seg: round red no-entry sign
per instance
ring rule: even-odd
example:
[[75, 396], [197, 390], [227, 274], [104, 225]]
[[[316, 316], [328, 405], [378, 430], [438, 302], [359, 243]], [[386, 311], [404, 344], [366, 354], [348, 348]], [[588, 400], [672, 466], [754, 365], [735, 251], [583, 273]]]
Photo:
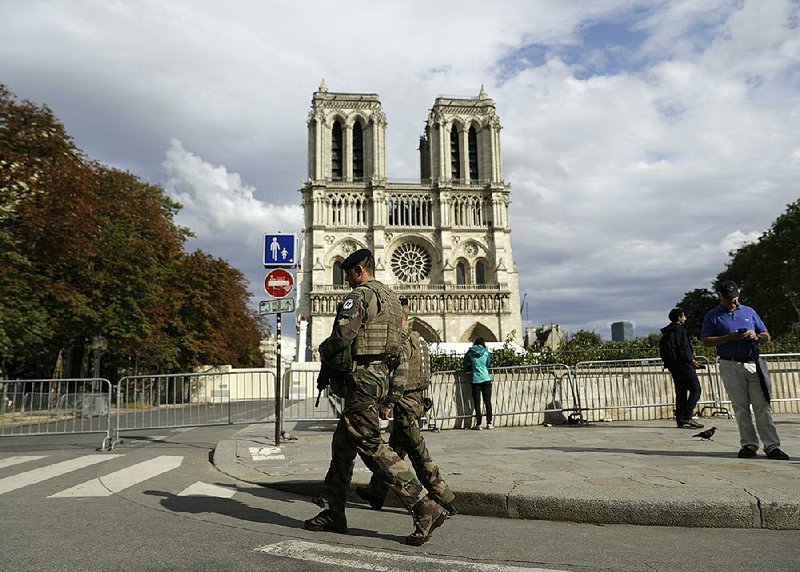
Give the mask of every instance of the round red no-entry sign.
[[294, 279], [291, 273], [282, 269], [274, 269], [266, 275], [264, 283], [265, 291], [270, 295], [276, 298], [282, 298], [286, 296], [293, 290], [294, 284]]

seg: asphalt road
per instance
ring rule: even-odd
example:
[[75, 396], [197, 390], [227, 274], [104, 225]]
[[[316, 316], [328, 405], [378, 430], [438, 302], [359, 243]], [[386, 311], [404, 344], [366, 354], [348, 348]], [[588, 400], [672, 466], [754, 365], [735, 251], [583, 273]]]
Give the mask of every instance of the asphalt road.
[[[411, 530], [411, 518], [398, 508], [378, 513], [357, 505], [348, 509], [350, 535], [303, 531], [301, 522], [319, 510], [306, 498], [238, 482], [218, 472], [207, 460], [216, 443], [241, 428], [225, 426], [125, 433], [123, 444], [110, 453], [97, 453], [97, 435], [17, 437], [0, 439], [0, 570], [284, 570], [289, 571], [390, 570], [445, 571], [454, 570], [497, 571], [516, 570], [731, 571], [761, 569], [800, 570], [795, 531], [609, 526], [457, 516], [451, 519], [421, 548], [406, 547], [401, 541]], [[271, 425], [264, 426], [266, 436], [275, 431]]]

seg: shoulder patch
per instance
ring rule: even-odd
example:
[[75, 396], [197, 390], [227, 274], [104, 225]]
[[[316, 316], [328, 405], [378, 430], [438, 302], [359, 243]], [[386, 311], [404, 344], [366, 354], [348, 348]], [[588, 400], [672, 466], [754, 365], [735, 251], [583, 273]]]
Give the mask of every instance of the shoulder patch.
[[348, 299], [342, 304], [342, 309], [346, 311], [352, 308], [354, 304], [354, 300], [352, 299]]

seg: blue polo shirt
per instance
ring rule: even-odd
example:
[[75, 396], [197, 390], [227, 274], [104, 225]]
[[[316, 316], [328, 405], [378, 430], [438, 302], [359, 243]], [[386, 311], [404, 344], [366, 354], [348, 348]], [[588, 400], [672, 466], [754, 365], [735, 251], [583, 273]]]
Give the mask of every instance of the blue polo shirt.
[[[758, 334], [768, 330], [756, 311], [750, 307], [739, 304], [731, 313], [720, 304], [708, 312], [705, 316], [701, 333], [701, 337], [716, 336], [723, 336], [734, 332], [742, 328], [753, 330]], [[731, 342], [716, 347], [717, 355], [724, 358], [743, 359], [754, 358], [751, 341], [742, 340]]]

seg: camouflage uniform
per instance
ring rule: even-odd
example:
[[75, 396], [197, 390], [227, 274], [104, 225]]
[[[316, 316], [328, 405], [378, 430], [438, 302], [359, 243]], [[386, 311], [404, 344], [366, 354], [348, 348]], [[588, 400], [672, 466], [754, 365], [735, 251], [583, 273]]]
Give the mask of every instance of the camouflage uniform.
[[[441, 477], [439, 468], [427, 449], [426, 444], [420, 430], [419, 421], [424, 413], [423, 390], [428, 387], [430, 367], [426, 342], [414, 331], [409, 331], [406, 335], [401, 362], [392, 380], [388, 402], [393, 404], [393, 425], [388, 445], [403, 459], [407, 454], [419, 479], [428, 490], [435, 494], [439, 502], [449, 506], [456, 497]], [[389, 488], [385, 483], [373, 475], [366, 495], [376, 508], [382, 506]]]
[[[354, 366], [352, 374], [345, 376], [345, 407], [333, 436], [331, 461], [318, 502], [323, 508], [344, 513], [347, 494], [352, 477], [356, 453], [360, 455], [366, 466], [400, 498], [404, 506], [410, 510], [428, 493], [404, 461], [381, 439], [379, 411], [380, 403], [387, 398], [390, 371], [385, 358], [370, 360], [370, 354], [360, 355], [354, 346], [353, 351]], [[321, 355], [326, 361], [332, 356], [331, 352], [343, 351], [358, 343], [358, 336], [363, 335], [364, 329], [379, 313], [379, 298], [369, 286], [378, 286], [396, 298], [390, 290], [375, 280], [355, 288], [344, 301], [335, 326], [335, 333], [320, 346]], [[395, 302], [398, 309], [397, 323], [388, 325], [399, 333], [400, 326], [399, 302]]]

